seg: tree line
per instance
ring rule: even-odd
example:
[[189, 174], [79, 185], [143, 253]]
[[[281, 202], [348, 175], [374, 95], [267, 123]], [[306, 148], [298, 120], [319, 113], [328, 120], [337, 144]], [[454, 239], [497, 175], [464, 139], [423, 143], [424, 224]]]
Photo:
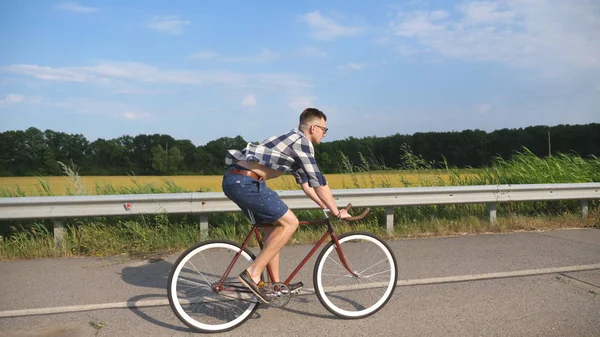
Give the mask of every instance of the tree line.
[[[169, 135], [161, 134], [130, 136], [126, 135], [110, 140], [100, 139], [90, 142], [82, 134], [70, 134], [48, 130], [43, 131], [33, 127], [23, 131], [7, 131], [0, 133], [0, 176], [33, 176], [62, 175], [61, 163], [77, 166], [79, 175], [219, 175], [223, 173], [226, 150], [243, 148], [248, 142], [240, 136], [219, 138], [197, 147], [189, 140], [175, 139]], [[450, 166], [459, 168], [488, 166], [497, 157], [508, 159], [515, 153], [525, 147], [537, 156], [542, 157], [558, 153], [577, 153], [583, 157], [600, 156], [600, 123], [581, 125], [534, 126], [515, 129], [502, 129], [489, 132], [478, 130], [470, 130], [447, 132], [429, 132], [407, 135], [397, 134], [385, 137], [348, 138], [319, 144], [315, 148], [320, 168], [324, 173], [335, 173], [346, 172], [354, 167], [369, 168], [409, 169], [438, 166], [443, 162]]]

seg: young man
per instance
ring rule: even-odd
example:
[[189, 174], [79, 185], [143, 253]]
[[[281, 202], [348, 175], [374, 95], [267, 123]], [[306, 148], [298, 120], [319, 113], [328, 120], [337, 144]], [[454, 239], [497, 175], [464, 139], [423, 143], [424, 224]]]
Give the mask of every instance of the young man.
[[266, 186], [265, 180], [276, 178], [286, 172], [292, 172], [305, 193], [323, 209], [327, 208], [335, 216], [339, 218], [349, 217], [347, 211], [338, 209], [326, 180], [318, 168], [314, 155], [313, 144], [319, 144], [327, 132], [326, 115], [318, 109], [308, 107], [300, 116], [299, 127], [279, 136], [271, 137], [259, 144], [249, 143], [243, 150], [229, 150], [225, 160], [228, 167], [224, 176], [222, 186], [225, 195], [239, 206], [246, 215], [254, 217], [257, 222], [273, 223], [273, 227], [262, 227], [265, 237], [263, 249], [251, 265], [239, 275], [240, 281], [247, 287], [263, 302], [268, 303], [262, 288], [258, 285], [263, 269], [269, 264], [274, 275], [274, 282], [279, 282], [279, 253], [295, 232], [300, 221], [275, 192]]

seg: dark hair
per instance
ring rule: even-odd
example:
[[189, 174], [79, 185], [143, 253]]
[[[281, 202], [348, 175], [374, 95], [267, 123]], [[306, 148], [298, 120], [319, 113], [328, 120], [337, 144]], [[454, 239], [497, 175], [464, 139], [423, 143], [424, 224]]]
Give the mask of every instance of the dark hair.
[[322, 119], [327, 122], [327, 118], [325, 114], [321, 111], [315, 108], [307, 108], [302, 112], [300, 116], [299, 121], [300, 126], [304, 125], [308, 125], [309, 122], [314, 119]]

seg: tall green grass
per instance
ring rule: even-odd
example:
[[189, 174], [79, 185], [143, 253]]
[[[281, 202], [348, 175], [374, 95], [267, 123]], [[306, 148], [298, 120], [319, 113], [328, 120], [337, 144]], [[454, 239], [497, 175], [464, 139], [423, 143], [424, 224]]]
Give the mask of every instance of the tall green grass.
[[[157, 214], [145, 216], [69, 219], [66, 224], [65, 242], [61, 248], [55, 247], [51, 221], [13, 221], [0, 223], [0, 234], [3, 238], [0, 248], [0, 259], [50, 257], [81, 255], [99, 256], [126, 253], [135, 256], [184, 249], [200, 239], [199, 217], [193, 215], [171, 214]], [[590, 215], [585, 223], [580, 221], [578, 201], [568, 201], [507, 203], [498, 204], [498, 224], [493, 226], [488, 222], [486, 205], [478, 204], [442, 205], [399, 207], [395, 210], [395, 232], [389, 235], [383, 226], [386, 216], [385, 208], [374, 208], [363, 222], [351, 225], [337, 224], [336, 229], [341, 232], [360, 229], [370, 231], [387, 238], [412, 237], [455, 234], [588, 226], [600, 227], [599, 200], [590, 201]], [[430, 174], [416, 185], [423, 186], [457, 186], [480, 185], [600, 182], [600, 159], [596, 157], [585, 159], [575, 154], [561, 154], [546, 158], [539, 158], [526, 149], [516, 154], [509, 160], [495, 159], [491, 167], [468, 172], [447, 166], [443, 169], [437, 169], [441, 163], [428, 162], [405, 147], [403, 155], [406, 163], [405, 171], [397, 171], [397, 179], [402, 180], [409, 173], [424, 170], [451, 174], [448, 181]], [[213, 214], [209, 216], [209, 237], [227, 239], [241, 242], [250, 229], [250, 222], [240, 212]], [[388, 170], [383, 163], [363, 157], [361, 164], [354, 167], [342, 153], [341, 160], [351, 178], [344, 188], [364, 188], [389, 187], [389, 182], [376, 182], [369, 173], [376, 171]], [[97, 194], [177, 193], [186, 191], [172, 182], [166, 182], [163, 186], [137, 184], [130, 188], [116, 188], [110, 185], [96, 186]], [[313, 242], [322, 236], [323, 229], [301, 226], [292, 239], [291, 244]], [[68, 170], [65, 165], [64, 170], [69, 177], [72, 185], [71, 194], [85, 193], [77, 184], [81, 183], [74, 169]], [[317, 219], [323, 214], [315, 210], [300, 210], [295, 212], [300, 220]], [[0, 190], [0, 196], [22, 196], [23, 192], [17, 187], [12, 194]], [[40, 191], [44, 195], [52, 195], [52, 191], [41, 180]]]
[[[495, 158], [491, 167], [485, 168], [476, 175], [461, 175], [457, 169], [446, 168], [450, 175], [449, 185], [465, 186], [470, 185], [497, 185], [504, 184], [508, 185], [529, 184], [583, 183], [590, 182], [600, 182], [600, 159], [594, 156], [585, 159], [576, 154], [560, 154], [543, 158], [538, 157], [525, 147], [519, 152], [515, 153], [510, 160], [505, 160], [499, 157]], [[569, 201], [529, 202], [499, 204], [499, 213], [530, 215], [557, 215], [577, 212], [579, 205], [579, 200]], [[597, 206], [597, 201], [593, 201], [593, 205]]]
[[451, 173], [450, 180], [450, 185], [484, 185], [507, 184], [535, 184], [568, 183], [600, 182], [600, 158], [592, 156], [587, 160], [576, 154], [559, 154], [554, 156], [543, 158], [538, 157], [525, 147], [524, 149], [512, 156], [510, 160], [505, 160], [499, 157], [495, 158], [491, 167], [485, 168], [478, 176], [466, 176], [459, 174], [457, 169], [446, 168]]

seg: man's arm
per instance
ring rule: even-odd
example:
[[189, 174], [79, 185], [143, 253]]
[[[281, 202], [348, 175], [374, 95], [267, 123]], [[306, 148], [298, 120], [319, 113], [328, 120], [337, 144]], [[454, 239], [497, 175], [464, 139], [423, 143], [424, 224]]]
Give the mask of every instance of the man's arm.
[[[332, 214], [337, 217], [343, 218], [351, 216], [344, 210], [339, 210], [336, 205], [331, 191], [324, 176], [319, 170], [314, 157], [314, 149], [309, 140], [305, 138], [301, 138], [291, 146], [298, 163], [300, 164], [302, 173], [304, 176], [301, 185], [306, 195], [322, 207], [324, 206], [329, 209]], [[312, 194], [314, 190], [316, 197]]]
[[301, 187], [305, 194], [322, 208], [328, 208], [321, 200], [316, 193], [314, 188], [310, 187], [308, 183], [306, 182], [301, 184]]
[[331, 211], [333, 215], [341, 218], [345, 218], [350, 216], [345, 209], [338, 209], [335, 203], [331, 190], [327, 184], [322, 186], [318, 186], [314, 188], [314, 190], [318, 197], [327, 207]]
[[336, 205], [330, 188], [326, 185], [313, 188], [309, 186], [307, 182], [301, 184], [302, 189], [307, 196], [316, 203], [323, 209], [328, 208], [334, 216], [340, 216], [341, 218], [345, 218], [350, 216], [345, 209], [341, 209], [343, 210], [338, 209]]

